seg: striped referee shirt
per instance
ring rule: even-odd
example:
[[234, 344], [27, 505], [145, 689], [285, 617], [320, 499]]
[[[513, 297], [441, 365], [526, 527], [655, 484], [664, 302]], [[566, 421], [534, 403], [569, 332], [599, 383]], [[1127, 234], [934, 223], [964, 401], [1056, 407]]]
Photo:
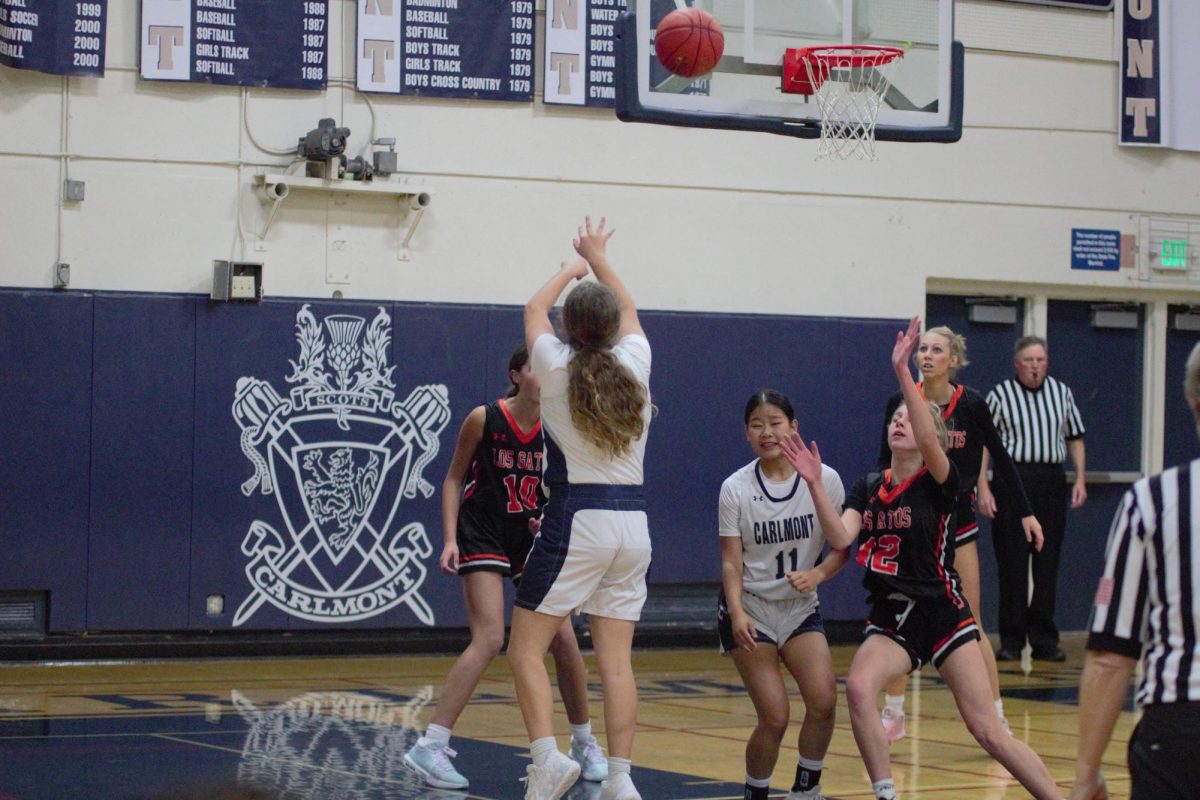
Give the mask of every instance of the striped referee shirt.
[[1107, 543], [1105, 569], [1098, 586], [1089, 627], [1088, 649], [1112, 652], [1143, 660], [1143, 676], [1136, 695], [1139, 706], [1200, 701], [1200, 643], [1196, 637], [1200, 624], [1200, 459], [1136, 482], [1125, 494], [1113, 522]]
[[1015, 462], [1029, 464], [1046, 464], [1061, 465], [1067, 457], [1066, 440], [1083, 437], [1085, 429], [1070, 388], [1048, 375], [1038, 390], [1030, 390], [1013, 377], [999, 384], [987, 395], [986, 400], [1002, 442]]

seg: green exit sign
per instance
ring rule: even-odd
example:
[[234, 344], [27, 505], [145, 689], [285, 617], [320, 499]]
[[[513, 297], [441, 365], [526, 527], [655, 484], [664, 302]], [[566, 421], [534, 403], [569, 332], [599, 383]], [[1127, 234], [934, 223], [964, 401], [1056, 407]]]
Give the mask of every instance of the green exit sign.
[[1187, 240], [1173, 240], [1165, 239], [1162, 241], [1161, 256], [1161, 268], [1183, 269], [1187, 268]]

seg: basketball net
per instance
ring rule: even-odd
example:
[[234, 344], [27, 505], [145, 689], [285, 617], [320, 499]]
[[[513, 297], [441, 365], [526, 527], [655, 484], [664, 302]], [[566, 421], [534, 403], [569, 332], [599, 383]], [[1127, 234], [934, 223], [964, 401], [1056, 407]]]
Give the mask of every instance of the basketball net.
[[818, 160], [828, 157], [846, 160], [852, 156], [869, 161], [875, 160], [875, 127], [880, 106], [891, 84], [891, 78], [896, 66], [904, 54], [900, 48], [859, 45], [840, 45], [807, 48], [801, 58], [822, 117], [822, 125], [817, 155]]

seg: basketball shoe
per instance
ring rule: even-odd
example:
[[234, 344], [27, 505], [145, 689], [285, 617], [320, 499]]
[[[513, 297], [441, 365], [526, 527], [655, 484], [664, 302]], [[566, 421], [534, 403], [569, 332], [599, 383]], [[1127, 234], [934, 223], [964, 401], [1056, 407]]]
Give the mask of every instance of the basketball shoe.
[[795, 791], [791, 792], [785, 796], [785, 800], [823, 800], [823, 796], [820, 793], [820, 784], [804, 791]]
[[526, 767], [527, 776], [523, 780], [526, 784], [525, 800], [559, 800], [575, 782], [580, 773], [580, 765], [571, 758], [558, 751], [553, 751], [542, 766], [531, 764]]
[[415, 744], [404, 756], [404, 761], [425, 779], [427, 784], [436, 788], [451, 789], [465, 789], [469, 787], [469, 781], [454, 768], [450, 758], [456, 756], [456, 752], [447, 745], [430, 741], [421, 736]]
[[606, 780], [608, 776], [608, 763], [601, 748], [594, 737], [589, 737], [586, 743], [581, 746], [572, 740], [570, 755], [581, 767], [581, 775], [584, 781], [598, 782]]
[[643, 800], [633, 784], [631, 777], [628, 773], [620, 773], [614, 775], [603, 783], [599, 800]]
[[889, 745], [894, 743], [905, 736], [905, 716], [903, 711], [896, 713], [890, 707], [885, 706], [882, 711], [881, 716], [884, 729]]

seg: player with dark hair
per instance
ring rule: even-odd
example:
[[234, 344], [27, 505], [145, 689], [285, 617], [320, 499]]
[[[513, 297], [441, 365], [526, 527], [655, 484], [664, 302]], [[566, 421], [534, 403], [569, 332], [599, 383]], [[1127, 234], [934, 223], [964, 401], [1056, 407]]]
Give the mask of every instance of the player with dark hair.
[[[979, 528], [975, 511], [976, 487], [978, 482], [981, 503], [995, 509], [995, 503], [987, 481], [980, 473], [985, 448], [992, 455], [1005, 506], [1017, 509], [1027, 538], [1037, 550], [1042, 546], [1042, 532], [1024, 492], [1016, 467], [1001, 441], [984, 398], [975, 391], [953, 380], [957, 371], [968, 365], [966, 339], [946, 326], [930, 328], [921, 336], [913, 359], [922, 379], [917, 385], [918, 394], [936, 405], [948, 431], [949, 443], [948, 455], [958, 474], [959, 490], [954, 537], [954, 567], [961, 580], [963, 593], [971, 608], [978, 612], [981, 597], [978, 546]], [[904, 696], [908, 678], [905, 674], [887, 687], [882, 717], [889, 744], [905, 736]], [[982, 654], [988, 671], [995, 708], [1006, 728], [995, 656], [976, 617]], [[889, 465], [892, 457], [888, 434], [891, 419], [904, 398], [898, 392], [887, 401], [878, 465], [881, 470]]]
[[[816, 594], [817, 585], [834, 576], [848, 561], [847, 549], [835, 550], [821, 561], [826, 541], [809, 488], [783, 454], [779, 442], [799, 429], [791, 401], [779, 391], [761, 390], [750, 397], [744, 412], [745, 436], [757, 458], [730, 475], [722, 485], [719, 504], [722, 586], [718, 604], [718, 629], [721, 652], [731, 656], [755, 708], [758, 722], [745, 747], [745, 800], [767, 800], [771, 778], [789, 722], [789, 701], [780, 670], [781, 661], [797, 684], [805, 705], [805, 717], [798, 735], [798, 756], [795, 779], [786, 800], [818, 800], [824, 758], [833, 734], [837, 696], [836, 677]], [[840, 510], [845, 491], [837, 472], [823, 465], [818, 477], [833, 506]]]
[[[632, 297], [607, 260], [606, 247], [611, 234], [602, 218], [596, 229], [589, 218], [572, 244], [580, 257], [568, 262], [527, 302], [524, 323], [533, 372], [540, 381], [547, 454], [545, 477], [550, 496], [539, 534], [528, 559], [514, 610], [508, 658], [516, 679], [518, 697], [530, 741], [533, 764], [528, 767], [526, 800], [558, 800], [574, 782], [580, 765], [558, 751], [552, 730], [550, 689], [544, 658], [549, 643], [565, 618], [578, 611], [589, 614], [591, 635], [603, 687], [610, 774], [601, 791], [601, 800], [641, 800], [629, 774], [637, 708], [637, 690], [632, 668], [632, 636], [646, 598], [646, 575], [652, 552], [642, 491], [644, 451], [652, 411], [648, 386], [652, 356]], [[589, 267], [597, 280], [579, 283], [567, 296], [562, 317], [568, 343], [555, 337], [549, 314], [559, 295], [572, 281], [586, 277]]]
[[[505, 398], [474, 408], [463, 423], [443, 486], [442, 503], [444, 545], [439, 561], [443, 573], [461, 575], [472, 641], [455, 662], [448, 675], [426, 732], [405, 755], [405, 761], [434, 788], [467, 789], [470, 782], [455, 769], [450, 759], [456, 754], [448, 745], [452, 729], [470, 699], [485, 669], [502, 649], [505, 632], [503, 577], [508, 575], [518, 586], [544, 501], [541, 483], [543, 448], [538, 379], [531, 373], [527, 348], [522, 343], [510, 358], [508, 374], [512, 385]], [[587, 698], [587, 671], [569, 618], [555, 632], [549, 647], [555, 659], [560, 691], [572, 732], [571, 752], [586, 780], [601, 781], [607, 777], [607, 762], [592, 733]]]
[[937, 408], [920, 395], [908, 367], [919, 337], [920, 319], [913, 317], [906, 332], [898, 333], [892, 355], [892, 366], [904, 400], [889, 422], [890, 467], [859, 480], [849, 493], [840, 521], [844, 530], [835, 533], [836, 522], [824, 523], [829, 514], [837, 518], [830, 499], [812, 483], [820, 469], [819, 453], [794, 434], [781, 443], [787, 458], [809, 483], [827, 537], [833, 544], [863, 534], [857, 557], [867, 570], [863, 580], [871, 601], [864, 640], [853, 659], [845, 685], [852, 727], [877, 800], [897, 800], [887, 739], [876, 703], [879, 692], [897, 677], [931, 661], [950, 688], [961, 715], [973, 737], [1039, 800], [1062, 798], [1045, 765], [1029, 747], [1006, 731], [993, 707], [977, 629], [954, 569], [953, 526], [958, 497], [957, 471], [944, 450], [949, 442]]

